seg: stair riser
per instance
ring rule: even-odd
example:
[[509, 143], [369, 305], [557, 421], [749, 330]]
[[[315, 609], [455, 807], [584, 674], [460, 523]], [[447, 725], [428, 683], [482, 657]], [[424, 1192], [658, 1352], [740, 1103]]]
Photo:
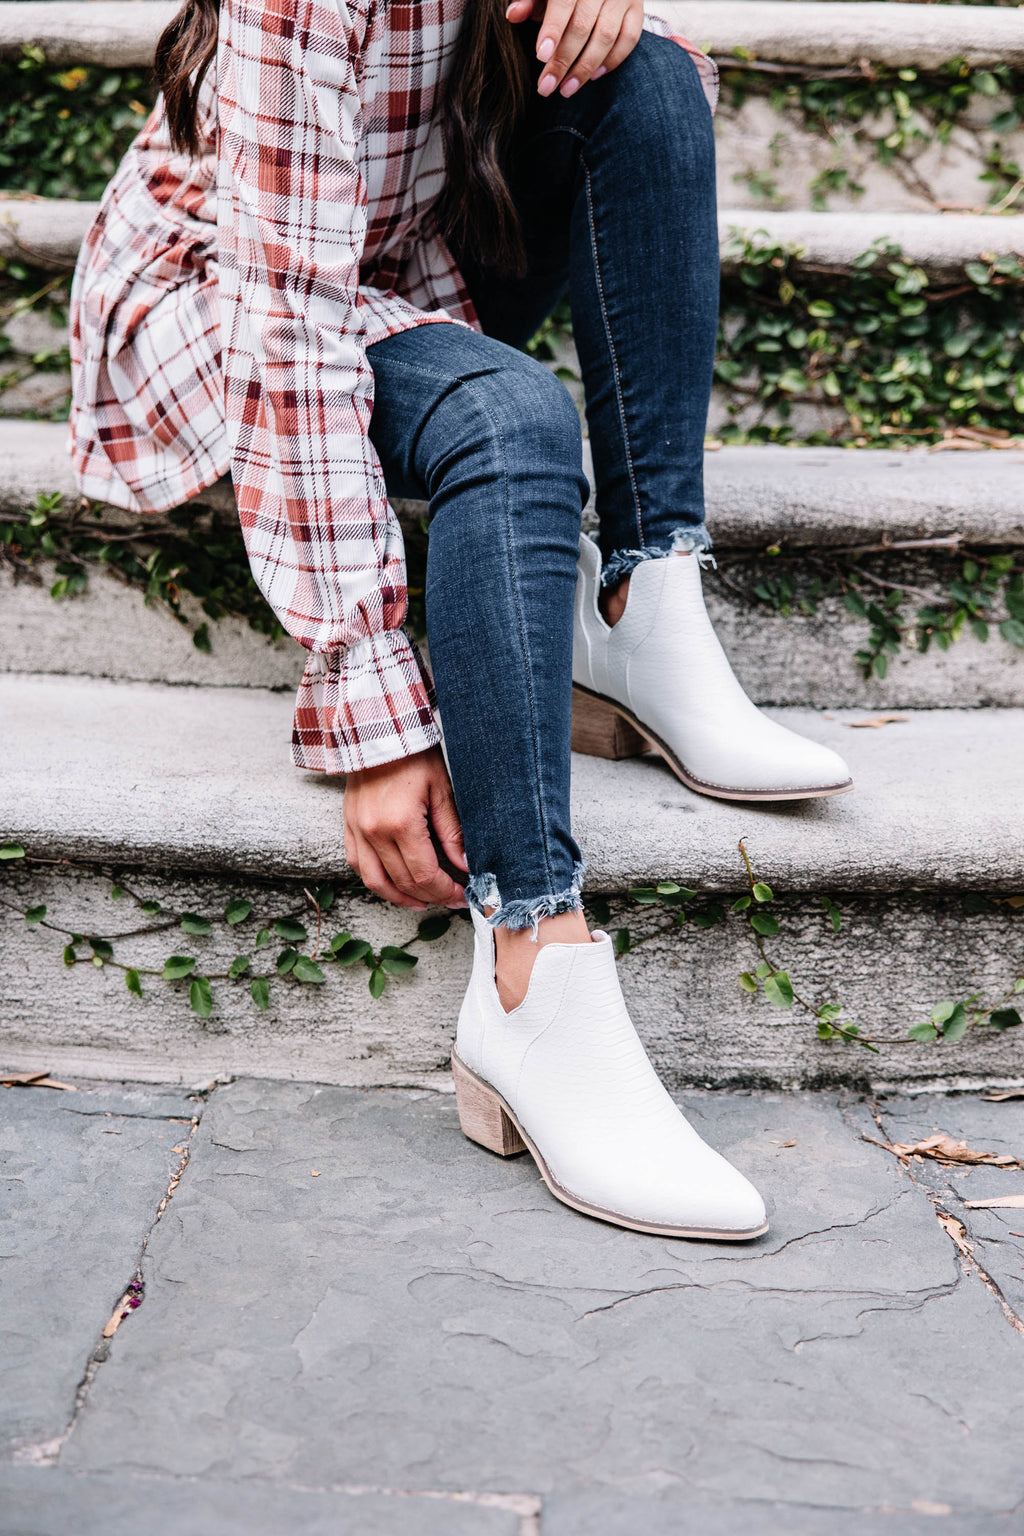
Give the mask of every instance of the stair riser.
[[[709, 610], [723, 643], [751, 697], [758, 703], [829, 708], [951, 708], [1024, 706], [1024, 654], [993, 633], [984, 646], [968, 633], [945, 654], [933, 644], [926, 656], [907, 649], [891, 659], [886, 679], [866, 681], [853, 656], [868, 640], [868, 622], [852, 617], [836, 599], [824, 600], [817, 616], [785, 615], [735, 598], [710, 571], [705, 582]], [[297, 686], [302, 670], [302, 654], [289, 639], [274, 645], [239, 620], [229, 618], [210, 625], [211, 654], [197, 652], [187, 629], [163, 605], [145, 606], [141, 595], [101, 572], [93, 575], [89, 592], [72, 599], [52, 600], [46, 586], [16, 585], [0, 574], [0, 671], [96, 677], [181, 684], [290, 689]], [[197, 602], [186, 600], [183, 606], [194, 624], [204, 621]], [[749, 568], [742, 567], [742, 580], [750, 584]]]
[[[99, 1076], [199, 1082], [221, 1072], [368, 1086], [442, 1082], [471, 956], [471, 931], [462, 920], [440, 942], [418, 946], [422, 959], [414, 975], [391, 982], [379, 1002], [369, 999], [365, 966], [328, 970], [323, 987], [272, 980], [269, 1011], [257, 1011], [245, 983], [214, 982], [215, 1013], [204, 1024], [188, 1008], [188, 984], [145, 977], [143, 1000], [127, 994], [122, 971], [62, 964], [60, 937], [5, 911], [0, 926], [0, 982], [5, 1002], [0, 1038], [0, 1060], [15, 1070], [38, 1066]], [[1024, 1031], [972, 1031], [956, 1046], [894, 1044], [875, 1057], [863, 1049], [819, 1042], [810, 1020], [739, 992], [736, 976], [758, 962], [744, 919], [734, 916], [712, 930], [688, 928], [644, 945], [620, 961], [621, 979], [633, 1014], [659, 1068], [673, 1084], [810, 1086], [833, 1082], [917, 1084], [1012, 1081], [1024, 1076]], [[954, 898], [843, 898], [843, 931], [834, 938], [820, 905], [806, 897], [778, 909], [783, 931], [770, 949], [812, 1001], [840, 1000], [862, 1031], [902, 1042], [909, 1025], [925, 1017], [935, 1001], [980, 990], [993, 1000], [1010, 984], [1024, 916], [1005, 909], [967, 917]], [[141, 921], [130, 902], [111, 903], [109, 878], [93, 871], [39, 873], [21, 868], [4, 874], [3, 894], [26, 905], [46, 902], [50, 920], [80, 931], [125, 931]], [[260, 970], [271, 969], [282, 942], [254, 951], [255, 921], [236, 930], [217, 924], [210, 939], [190, 937], [179, 931], [115, 943], [115, 956], [125, 963], [158, 966], [171, 954], [197, 955], [204, 970], [224, 970], [237, 952], [258, 955]], [[172, 908], [211, 914], [253, 887], [211, 877], [175, 880], [140, 874], [126, 883]], [[376, 944], [407, 942], [415, 930], [414, 916], [362, 898], [342, 898], [324, 932], [345, 929]], [[612, 929], [628, 924], [637, 939], [663, 920], [661, 913], [613, 900]], [[278, 884], [259, 894], [260, 910], [282, 915], [301, 904], [301, 889]]]

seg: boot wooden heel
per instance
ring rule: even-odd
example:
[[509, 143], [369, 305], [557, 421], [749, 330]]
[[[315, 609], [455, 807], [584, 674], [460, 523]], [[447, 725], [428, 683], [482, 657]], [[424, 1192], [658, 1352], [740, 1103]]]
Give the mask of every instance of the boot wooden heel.
[[592, 695], [574, 687], [572, 698], [572, 727], [571, 746], [573, 751], [615, 760], [641, 755], [646, 749], [646, 741], [613, 707]]
[[528, 1150], [496, 1092], [473, 1073], [452, 1053], [452, 1069], [457, 1105], [461, 1128], [465, 1136], [498, 1155], [508, 1157]]

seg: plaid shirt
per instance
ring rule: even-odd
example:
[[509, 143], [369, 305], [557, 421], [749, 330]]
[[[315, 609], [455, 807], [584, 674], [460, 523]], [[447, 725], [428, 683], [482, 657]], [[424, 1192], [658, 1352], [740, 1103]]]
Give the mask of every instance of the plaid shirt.
[[[178, 506], [230, 472], [253, 576], [285, 628], [308, 650], [293, 729], [293, 761], [300, 767], [338, 774], [419, 752], [440, 740], [429, 677], [404, 629], [407, 601], [403, 540], [368, 433], [374, 395], [367, 346], [415, 325], [440, 321], [477, 324], [463, 281], [431, 217], [444, 175], [440, 136], [433, 121], [466, 0], [222, 0], [218, 60], [201, 93], [199, 121], [203, 153], [193, 161], [172, 152], [160, 102], [113, 179], [81, 251], [73, 292], [71, 445], [82, 494], [146, 513]], [[714, 107], [715, 66], [679, 38], [693, 54]], [[666, 23], [648, 18], [648, 27], [671, 36]]]

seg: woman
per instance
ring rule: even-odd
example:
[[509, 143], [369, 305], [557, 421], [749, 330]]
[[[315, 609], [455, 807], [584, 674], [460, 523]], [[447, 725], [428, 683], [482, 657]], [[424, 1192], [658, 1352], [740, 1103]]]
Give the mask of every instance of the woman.
[[[849, 787], [841, 759], [766, 720], [743, 696], [709, 626], [701, 595], [703, 439], [716, 333], [717, 253], [710, 61], [627, 0], [517, 0], [371, 0], [222, 0], [190, 0], [162, 38], [157, 61], [164, 97], [112, 182], [83, 251], [75, 284], [73, 454], [83, 493], [143, 512], [174, 507], [231, 472], [253, 574], [283, 624], [309, 651], [294, 718], [293, 759], [300, 767], [345, 775], [345, 857], [370, 889], [402, 906], [471, 905], [476, 955], [452, 1058], [462, 1124], [468, 1135], [503, 1155], [528, 1147], [557, 1198], [616, 1224], [673, 1235], [741, 1239], [766, 1231], [764, 1207], [753, 1186], [698, 1138], [659, 1083], [627, 1016], [607, 935], [589, 932], [580, 906], [584, 866], [569, 826], [571, 682], [604, 730], [617, 713], [634, 723], [692, 788], [733, 798], [795, 798]], [[578, 537], [586, 487], [578, 412], [557, 378], [520, 349], [568, 287], [585, 387], [601, 544]], [[426, 622], [450, 780], [429, 675], [407, 635], [403, 542], [388, 496], [430, 500]]]

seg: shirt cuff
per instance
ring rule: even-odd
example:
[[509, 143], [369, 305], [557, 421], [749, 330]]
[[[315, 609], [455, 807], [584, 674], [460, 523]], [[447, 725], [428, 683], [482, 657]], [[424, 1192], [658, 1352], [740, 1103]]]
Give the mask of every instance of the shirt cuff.
[[441, 732], [434, 715], [432, 683], [416, 647], [403, 630], [390, 630], [371, 636], [346, 649], [309, 656], [299, 689], [294, 719], [292, 758], [297, 767], [332, 774], [345, 774], [413, 755], [441, 742]]

